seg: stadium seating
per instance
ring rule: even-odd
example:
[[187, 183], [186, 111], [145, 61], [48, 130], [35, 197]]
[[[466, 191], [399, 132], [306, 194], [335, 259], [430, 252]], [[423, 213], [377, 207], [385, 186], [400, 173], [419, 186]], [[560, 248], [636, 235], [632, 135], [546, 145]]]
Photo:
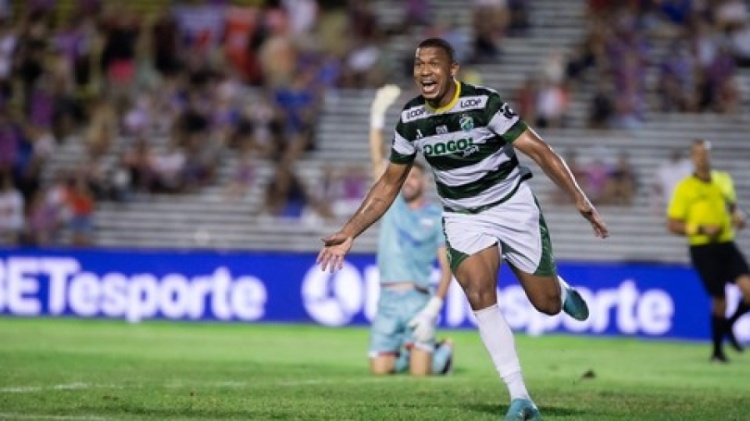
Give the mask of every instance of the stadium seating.
[[[558, 258], [568, 260], [685, 262], [687, 257], [683, 239], [667, 234], [663, 217], [649, 207], [648, 192], [655, 168], [676, 147], [686, 148], [694, 137], [702, 136], [715, 141], [714, 165], [733, 173], [740, 201], [750, 201], [750, 168], [736, 158], [750, 156], [747, 117], [709, 114], [651, 114], [641, 129], [634, 132], [613, 130], [595, 131], [585, 128], [586, 109], [593, 90], [585, 87], [573, 97], [569, 127], [552, 131], [539, 131], [559, 152], [575, 146], [582, 160], [590, 159], [600, 144], [614, 150], [627, 150], [639, 178], [637, 197], [633, 206], [604, 206], [600, 208], [611, 228], [612, 236], [605, 243], [595, 240], [588, 225], [576, 213], [572, 206], [554, 204], [548, 198], [554, 187], [537, 167], [532, 182], [545, 210]], [[130, 204], [101, 203], [96, 214], [96, 243], [103, 246], [165, 247], [170, 248], [203, 247], [223, 249], [316, 251], [320, 244], [319, 237], [334, 230], [340, 223], [315, 219], [291, 220], [254, 216], [261, 204], [263, 187], [273, 169], [269, 162], [258, 162], [258, 174], [248, 196], [235, 202], [224, 200], [222, 189], [236, 164], [236, 156], [226, 156], [217, 184], [194, 194], [174, 196], [154, 195], [139, 197]], [[537, 0], [532, 3], [532, 28], [527, 37], [509, 38], [503, 43], [504, 57], [499, 63], [478, 65], [484, 84], [498, 89], [509, 98], [526, 75], [537, 70], [541, 59], [554, 49], [568, 49], [580, 39], [584, 30], [584, 2], [575, 2], [578, 6], [554, 0]], [[339, 90], [328, 93], [316, 138], [317, 149], [298, 162], [297, 168], [307, 180], [320, 180], [323, 165], [369, 164], [367, 142], [368, 107], [373, 91]], [[78, 141], [65, 143], [47, 170], [47, 175], [84, 156]], [[459, 13], [458, 20], [467, 25], [470, 18], [462, 0], [441, 1], [438, 13]], [[414, 46], [415, 33], [392, 37], [388, 48], [395, 54], [407, 54]], [[373, 2], [383, 22], [397, 22], [398, 16], [391, 3], [382, 0]], [[376, 247], [377, 231], [376, 227], [367, 232], [355, 246], [356, 252], [372, 252]], [[749, 106], [750, 72], [742, 68], [743, 110]], [[746, 252], [750, 251], [750, 237], [741, 233], [738, 241]], [[390, 110], [387, 123], [395, 122], [397, 110]], [[653, 81], [652, 69], [647, 77]]]

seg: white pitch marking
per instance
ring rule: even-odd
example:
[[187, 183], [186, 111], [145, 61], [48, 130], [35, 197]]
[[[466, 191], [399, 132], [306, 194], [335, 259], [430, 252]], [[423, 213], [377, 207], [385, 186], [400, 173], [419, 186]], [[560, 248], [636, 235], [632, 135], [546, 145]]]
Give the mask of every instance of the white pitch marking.
[[94, 415], [37, 415], [13, 413], [0, 413], [0, 419], [21, 420], [29, 419], [30, 420], [47, 420], [70, 421], [104, 421], [108, 418]]

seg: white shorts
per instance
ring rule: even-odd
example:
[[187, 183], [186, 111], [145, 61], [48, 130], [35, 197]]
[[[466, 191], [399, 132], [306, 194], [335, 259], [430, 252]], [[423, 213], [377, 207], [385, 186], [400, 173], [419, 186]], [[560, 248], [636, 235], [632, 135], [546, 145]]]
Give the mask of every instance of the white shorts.
[[516, 193], [503, 203], [475, 214], [444, 211], [444, 228], [451, 267], [454, 271], [467, 258], [497, 243], [503, 258], [516, 268], [526, 273], [544, 276], [556, 274], [555, 263], [549, 233], [540, 208], [531, 190], [525, 183], [521, 183]]

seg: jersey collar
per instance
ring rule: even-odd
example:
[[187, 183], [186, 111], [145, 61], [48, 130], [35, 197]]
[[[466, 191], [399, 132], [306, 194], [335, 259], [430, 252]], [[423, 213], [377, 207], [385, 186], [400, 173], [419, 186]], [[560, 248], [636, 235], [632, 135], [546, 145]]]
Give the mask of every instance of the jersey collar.
[[442, 113], [450, 109], [457, 103], [461, 93], [461, 84], [458, 80], [454, 81], [456, 88], [454, 96], [448, 104], [439, 108], [434, 108], [430, 106], [426, 101], [425, 106], [430, 110], [435, 113]]

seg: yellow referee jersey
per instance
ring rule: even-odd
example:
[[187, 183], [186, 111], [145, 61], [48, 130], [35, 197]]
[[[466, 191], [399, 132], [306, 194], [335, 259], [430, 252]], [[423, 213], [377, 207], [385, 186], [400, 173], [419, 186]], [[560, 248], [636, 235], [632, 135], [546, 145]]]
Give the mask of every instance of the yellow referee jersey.
[[[688, 226], [714, 225], [723, 227], [717, 242], [728, 242], [734, 240], [734, 233], [729, 205], [736, 203], [736, 195], [731, 177], [727, 172], [712, 171], [710, 181], [706, 182], [693, 175], [682, 180], [676, 187], [667, 211], [668, 218], [684, 221]], [[710, 243], [709, 236], [698, 234], [690, 234], [687, 241], [691, 245], [700, 245]]]

